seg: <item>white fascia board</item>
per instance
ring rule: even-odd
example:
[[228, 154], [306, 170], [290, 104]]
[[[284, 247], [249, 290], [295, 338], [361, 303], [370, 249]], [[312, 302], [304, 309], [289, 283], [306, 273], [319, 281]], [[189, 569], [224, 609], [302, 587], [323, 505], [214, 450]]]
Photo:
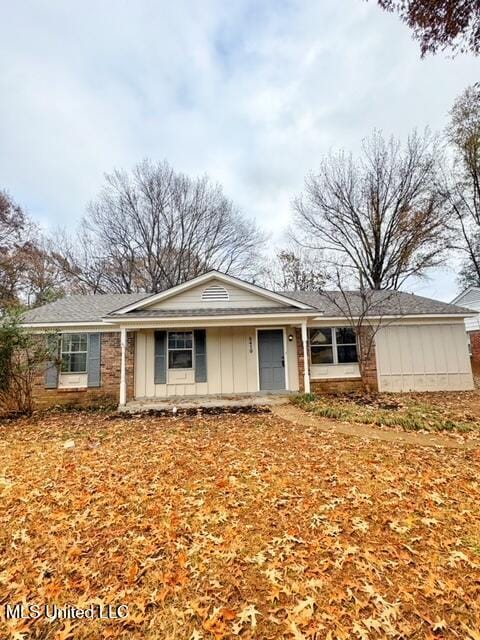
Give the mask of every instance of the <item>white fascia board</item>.
[[472, 285], [460, 293], [457, 297], [450, 302], [450, 304], [456, 304], [469, 293], [473, 290], [480, 290], [480, 287], [476, 287]]
[[257, 294], [265, 298], [293, 306], [303, 309], [311, 309], [311, 306], [307, 305], [296, 300], [268, 290], [262, 287], [244, 281], [217, 271], [211, 271], [193, 279], [159, 293], [143, 299], [117, 310], [114, 312], [122, 315], [130, 311], [140, 309], [159, 301], [164, 300], [184, 291], [199, 285], [213, 279], [217, 279], [225, 283], [231, 284]]
[[[421, 314], [395, 315], [367, 316], [362, 321], [367, 322], [371, 320], [408, 320], [451, 319], [461, 320], [464, 318], [478, 316], [480, 314], [473, 312], [472, 313], [446, 314]], [[321, 316], [313, 318], [315, 321], [321, 322], [324, 326], [326, 322], [340, 321], [359, 320], [358, 316], [353, 317], [343, 316]]]
[[115, 324], [106, 322], [102, 320], [101, 322], [89, 322], [87, 321], [83, 322], [77, 321], [79, 322], [53, 322], [45, 323], [47, 322], [35, 323], [22, 323], [19, 325], [23, 328], [36, 329], [54, 329], [61, 328], [66, 329], [70, 328], [87, 327], [92, 329], [97, 329], [100, 331], [104, 331], [108, 330], [108, 326], [110, 326], [112, 330], [116, 331], [117, 329]]
[[222, 315], [216, 316], [212, 315], [200, 316], [178, 316], [146, 317], [142, 318], [136, 317], [123, 317], [108, 318], [107, 321], [116, 325], [120, 325], [128, 327], [131, 323], [139, 325], [150, 324], [158, 325], [158, 324], [174, 326], [177, 321], [183, 323], [188, 322], [196, 324], [202, 322], [229, 323], [232, 321], [258, 322], [259, 320], [286, 321], [295, 323], [314, 316], [318, 316], [318, 311], [311, 311], [299, 314], [284, 313], [268, 314], [228, 315]]

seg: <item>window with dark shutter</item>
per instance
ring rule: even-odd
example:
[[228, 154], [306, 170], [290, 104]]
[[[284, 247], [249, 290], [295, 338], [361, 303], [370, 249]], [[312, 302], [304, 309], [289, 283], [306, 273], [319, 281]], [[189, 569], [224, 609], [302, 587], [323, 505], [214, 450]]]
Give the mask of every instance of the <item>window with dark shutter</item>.
[[166, 331], [155, 331], [154, 342], [155, 340], [154, 375], [154, 384], [166, 384]]
[[45, 372], [45, 388], [58, 388], [59, 370], [58, 360], [59, 346], [59, 339], [58, 335], [47, 335], [47, 347], [50, 359], [47, 364]]
[[206, 337], [206, 329], [199, 329], [194, 331], [195, 355], [195, 382], [207, 382]]
[[92, 333], [88, 335], [88, 349], [87, 372], [87, 383], [88, 387], [101, 387], [101, 333]]

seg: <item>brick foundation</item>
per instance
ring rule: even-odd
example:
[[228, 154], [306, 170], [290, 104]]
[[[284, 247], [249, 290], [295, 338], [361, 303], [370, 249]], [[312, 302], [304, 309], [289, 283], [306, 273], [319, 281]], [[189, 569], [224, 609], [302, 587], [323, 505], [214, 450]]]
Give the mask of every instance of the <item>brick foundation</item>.
[[[45, 376], [42, 370], [35, 378], [33, 392], [35, 403], [38, 408], [45, 408], [57, 405], [77, 407], [90, 407], [110, 405], [117, 405], [119, 401], [121, 355], [120, 341], [120, 332], [101, 333], [101, 387], [87, 388], [49, 389], [45, 388]], [[127, 332], [126, 364], [127, 400], [134, 399], [135, 332]]]
[[[378, 390], [378, 384], [375, 343], [372, 334], [373, 330], [369, 327], [363, 327], [359, 337], [360, 348], [363, 352], [365, 360], [364, 365], [363, 377], [347, 378], [333, 378], [318, 380], [310, 379], [311, 392], [316, 393], [341, 393], [355, 391], [359, 391], [368, 387], [372, 391]], [[304, 376], [305, 366], [303, 350], [303, 346], [300, 329], [296, 328], [296, 337], [299, 381], [299, 386], [300, 392], [304, 392]], [[370, 341], [373, 341], [368, 355], [367, 353]], [[308, 356], [310, 359], [310, 350], [308, 350]], [[309, 359], [308, 366], [310, 367], [311, 363]]]
[[361, 377], [357, 377], [353, 378], [332, 378], [321, 380], [311, 380], [310, 384], [312, 393], [320, 394], [323, 393], [334, 394], [339, 393], [357, 392], [362, 390], [363, 386]]
[[474, 382], [476, 388], [480, 388], [480, 330], [468, 332], [471, 348], [471, 361], [472, 371]]

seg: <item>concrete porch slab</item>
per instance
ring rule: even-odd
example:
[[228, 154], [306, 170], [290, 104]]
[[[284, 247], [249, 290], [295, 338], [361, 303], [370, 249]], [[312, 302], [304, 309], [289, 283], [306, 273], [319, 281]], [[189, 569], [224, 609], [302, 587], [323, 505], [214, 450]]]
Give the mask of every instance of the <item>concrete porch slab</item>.
[[288, 403], [290, 399], [296, 392], [286, 392], [280, 393], [276, 392], [271, 394], [265, 393], [221, 395], [191, 396], [173, 396], [163, 399], [140, 399], [128, 402], [127, 404], [118, 408], [118, 412], [135, 413], [146, 411], [173, 411], [175, 409], [180, 412], [183, 410], [202, 409], [212, 410], [216, 408], [220, 409], [224, 411], [230, 408], [276, 406]]

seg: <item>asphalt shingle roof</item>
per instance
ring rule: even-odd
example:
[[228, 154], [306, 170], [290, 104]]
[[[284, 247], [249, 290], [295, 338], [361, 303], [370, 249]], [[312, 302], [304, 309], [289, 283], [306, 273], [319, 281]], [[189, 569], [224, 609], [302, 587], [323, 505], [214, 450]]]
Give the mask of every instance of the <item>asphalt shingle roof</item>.
[[414, 294], [400, 291], [382, 290], [378, 291], [368, 291], [366, 295], [366, 302], [362, 304], [362, 297], [358, 291], [332, 291], [325, 294], [314, 292], [285, 291], [281, 293], [313, 307], [322, 310], [324, 316], [331, 317], [341, 315], [340, 311], [350, 311], [358, 314], [363, 309], [368, 309], [367, 315], [394, 315], [453, 314], [472, 313], [468, 309], [459, 306]]
[[[114, 315], [119, 309], [148, 297], [148, 293], [132, 294], [73, 295], [35, 309], [29, 310], [24, 317], [24, 323], [99, 322], [108, 315]], [[377, 291], [371, 292], [368, 303], [369, 315], [392, 315], [453, 314], [462, 315], [471, 314], [471, 310], [447, 303], [403, 292]], [[304, 303], [319, 311], [319, 315], [326, 317], [338, 317], [348, 306], [354, 312], [363, 308], [358, 292], [332, 292], [325, 294], [312, 292], [284, 291], [283, 295]], [[141, 310], [129, 312], [130, 317], [165, 317], [217, 315], [256, 314], [272, 314], [289, 312], [301, 314], [303, 312], [293, 305], [284, 307], [273, 307], [171, 310]]]
[[107, 294], [85, 295], [74, 295], [65, 297], [54, 302], [28, 311], [24, 317], [24, 323], [71, 322], [101, 322], [102, 318], [111, 313], [127, 305], [131, 304], [149, 296], [143, 292], [138, 294]]

